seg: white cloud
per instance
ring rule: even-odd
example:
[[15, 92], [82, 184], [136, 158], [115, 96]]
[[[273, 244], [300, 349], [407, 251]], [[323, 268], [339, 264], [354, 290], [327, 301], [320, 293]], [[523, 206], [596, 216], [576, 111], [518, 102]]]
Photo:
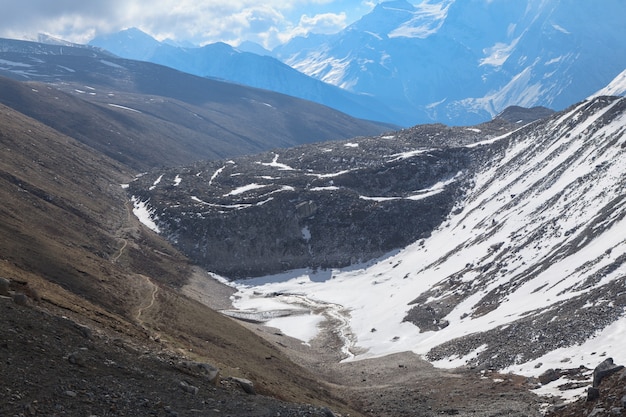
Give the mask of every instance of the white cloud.
[[278, 37], [279, 43], [283, 43], [296, 36], [305, 36], [310, 33], [325, 34], [336, 33], [345, 27], [347, 18], [346, 13], [342, 12], [338, 13], [325, 13], [314, 15], [315, 16], [301, 15], [298, 25], [288, 28], [277, 35]]
[[267, 0], [261, 3], [256, 0], [91, 0], [87, 1], [71, 0], [4, 0], [0, 17], [0, 37], [35, 39], [38, 33], [46, 33], [53, 36], [80, 43], [86, 42], [96, 35], [114, 32], [131, 27], [136, 27], [161, 40], [168, 38], [177, 41], [189, 41], [199, 45], [219, 41], [236, 44], [243, 40], [253, 40], [270, 48], [295, 36], [310, 33], [327, 33], [339, 31], [349, 23], [347, 18], [356, 19], [369, 10], [362, 9], [367, 1], [355, 0]]

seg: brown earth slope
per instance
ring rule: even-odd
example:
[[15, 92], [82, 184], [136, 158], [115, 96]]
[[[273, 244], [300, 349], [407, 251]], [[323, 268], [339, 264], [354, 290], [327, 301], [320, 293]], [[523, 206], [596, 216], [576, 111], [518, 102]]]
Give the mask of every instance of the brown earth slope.
[[[233, 321], [180, 294], [178, 289], [193, 271], [187, 260], [156, 235], [142, 227], [131, 214], [124, 191], [120, 185], [132, 179], [132, 172], [128, 168], [57, 132], [5, 106], [0, 107], [0, 276], [11, 281], [10, 297], [17, 293], [30, 294], [26, 306], [15, 304], [6, 297], [1, 298], [0, 330], [2, 334], [0, 348], [0, 415], [40, 414], [47, 415], [146, 415], [153, 412], [159, 415], [188, 415], [193, 410], [231, 410], [230, 415], [262, 415], [275, 407], [286, 407], [282, 415], [298, 415], [303, 409], [258, 396], [252, 401], [228, 377], [241, 377], [253, 381], [256, 392], [291, 402], [316, 404], [356, 415], [349, 407], [337, 399], [308, 372], [294, 364], [270, 344]], [[185, 360], [206, 362], [220, 368], [223, 382], [214, 388], [202, 379], [180, 372], [178, 364]], [[324, 415], [324, 408], [307, 408], [312, 415]], [[185, 384], [201, 388], [197, 395], [191, 395]]]

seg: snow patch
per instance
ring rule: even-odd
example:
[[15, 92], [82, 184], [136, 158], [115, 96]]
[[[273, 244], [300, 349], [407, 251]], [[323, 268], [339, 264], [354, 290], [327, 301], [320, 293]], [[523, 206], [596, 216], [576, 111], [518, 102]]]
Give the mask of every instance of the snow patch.
[[139, 220], [143, 224], [150, 229], [157, 233], [160, 233], [160, 229], [154, 220], [158, 220], [158, 217], [154, 215], [155, 210], [149, 207], [148, 202], [141, 201], [138, 197], [132, 195], [131, 200], [133, 204], [133, 213]]

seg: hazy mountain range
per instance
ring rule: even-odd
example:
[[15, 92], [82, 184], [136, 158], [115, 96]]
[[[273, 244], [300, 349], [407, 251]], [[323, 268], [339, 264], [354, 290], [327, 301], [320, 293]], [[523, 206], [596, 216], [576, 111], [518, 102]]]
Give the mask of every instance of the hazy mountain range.
[[222, 158], [311, 142], [352, 137], [387, 131], [391, 126], [357, 119], [321, 105], [272, 92], [196, 76], [151, 63], [121, 59], [96, 48], [64, 44], [54, 45], [5, 39], [0, 39], [0, 74], [17, 80], [45, 82], [53, 88], [33, 87], [30, 94], [19, 94], [18, 91], [31, 89], [25, 84], [2, 82], [0, 101], [65, 133], [82, 141], [112, 157], [139, 169], [164, 165], [179, 165], [198, 160]]
[[[415, 6], [403, 0], [380, 3], [368, 14], [338, 33], [297, 38], [262, 55], [262, 49], [245, 43], [239, 50], [224, 44], [213, 44], [198, 48], [182, 48], [159, 42], [135, 29], [96, 38], [89, 43], [124, 57], [152, 61], [203, 76], [210, 76], [277, 91], [325, 104], [355, 116], [408, 126], [429, 121], [457, 125], [485, 122], [510, 105], [547, 107], [560, 110], [602, 88], [626, 67], [626, 47], [623, 41], [625, 33], [621, 18], [626, 12], [626, 4], [618, 0], [609, 0], [601, 4], [560, 0], [490, 1], [432, 1]], [[291, 67], [313, 78], [343, 89], [331, 89], [293, 71]]]

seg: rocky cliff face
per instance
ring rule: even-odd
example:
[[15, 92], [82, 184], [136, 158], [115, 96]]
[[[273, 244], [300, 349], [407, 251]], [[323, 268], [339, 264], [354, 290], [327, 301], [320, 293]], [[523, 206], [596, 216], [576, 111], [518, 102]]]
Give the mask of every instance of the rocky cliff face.
[[514, 125], [501, 120], [474, 128], [449, 128], [442, 125], [420, 126], [384, 136], [306, 146], [237, 159], [233, 161], [201, 163], [187, 168], [153, 172], [138, 179], [129, 186], [137, 202], [147, 202], [160, 231], [192, 258], [212, 271], [233, 278], [256, 276], [305, 267], [322, 268], [345, 266], [377, 257], [427, 236], [449, 213], [468, 185], [471, 175], [485, 155], [484, 150], [461, 145], [508, 132]]

